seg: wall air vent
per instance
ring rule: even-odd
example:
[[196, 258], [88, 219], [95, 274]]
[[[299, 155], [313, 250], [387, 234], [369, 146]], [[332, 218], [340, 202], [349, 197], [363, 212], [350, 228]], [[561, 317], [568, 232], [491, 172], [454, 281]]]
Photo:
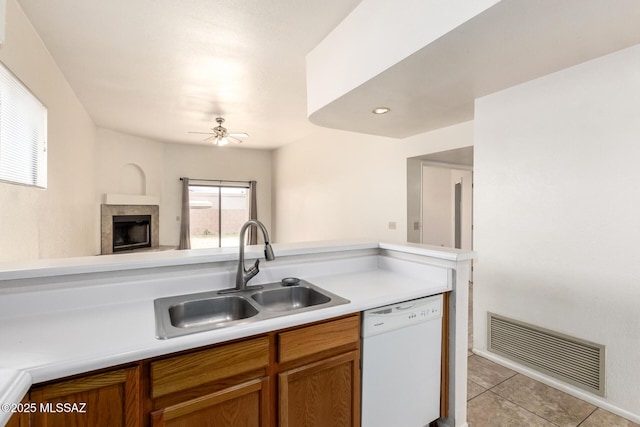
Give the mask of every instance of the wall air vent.
[[562, 334], [557, 332], [494, 314], [488, 312], [488, 350], [506, 358], [601, 396], [605, 396], [605, 346]]

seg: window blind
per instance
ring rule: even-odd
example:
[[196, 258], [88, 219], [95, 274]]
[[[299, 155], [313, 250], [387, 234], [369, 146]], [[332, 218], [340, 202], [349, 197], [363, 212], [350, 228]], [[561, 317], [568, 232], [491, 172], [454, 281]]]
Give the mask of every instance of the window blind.
[[47, 155], [46, 151], [47, 129], [47, 109], [20, 81], [17, 77], [2, 64], [0, 64], [0, 180], [8, 182], [46, 188], [47, 184]]

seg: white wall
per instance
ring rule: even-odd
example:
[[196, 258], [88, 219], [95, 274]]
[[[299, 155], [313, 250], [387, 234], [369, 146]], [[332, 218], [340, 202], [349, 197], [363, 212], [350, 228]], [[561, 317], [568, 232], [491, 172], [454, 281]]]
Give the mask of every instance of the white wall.
[[475, 269], [474, 294], [474, 347], [486, 350], [486, 313], [490, 311], [571, 335], [606, 345], [606, 403], [640, 417], [640, 248], [640, 169], [637, 164], [640, 157], [640, 45], [562, 71], [477, 100], [475, 110], [475, 223], [474, 246], [480, 256]]
[[[407, 158], [472, 145], [473, 125], [468, 122], [402, 140], [360, 134], [317, 127], [314, 133], [304, 140], [280, 148], [273, 153], [273, 175], [275, 219], [274, 229], [277, 242], [286, 242], [352, 238], [363, 238], [394, 242], [407, 241]], [[391, 231], [388, 227], [388, 222], [396, 222], [396, 229]]]
[[257, 181], [257, 203], [258, 217], [271, 231], [271, 152], [262, 150], [248, 150], [230, 147], [203, 146], [164, 143], [99, 128], [97, 135], [98, 178], [97, 191], [99, 196], [110, 193], [122, 194], [123, 190], [121, 177], [127, 170], [127, 165], [134, 164], [143, 171], [146, 179], [146, 196], [160, 197], [160, 245], [177, 246], [179, 239], [179, 222], [178, 218], [181, 214], [181, 184], [180, 177], [232, 180]]
[[96, 135], [97, 181], [96, 185], [97, 195], [101, 201], [104, 194], [140, 194], [140, 192], [129, 188], [123, 181], [123, 175], [127, 175], [130, 165], [136, 165], [145, 174], [145, 188], [141, 195], [160, 197], [162, 192], [162, 179], [164, 163], [164, 144], [151, 140], [137, 137], [98, 127]]
[[422, 171], [422, 243], [432, 245], [448, 247], [454, 247], [454, 229], [452, 219], [454, 216], [453, 210], [454, 196], [452, 193], [452, 178], [450, 169], [437, 167], [423, 166]]
[[461, 191], [460, 222], [461, 230], [460, 249], [472, 250], [472, 172], [468, 170], [454, 169], [449, 167], [431, 166], [427, 163], [422, 166], [422, 243], [432, 245], [448, 247], [455, 247], [455, 187], [457, 183], [461, 183]]
[[48, 188], [44, 190], [0, 182], [0, 261], [9, 261], [89, 255], [99, 252], [99, 236], [95, 235], [98, 213], [95, 201], [94, 124], [77, 98], [37, 34], [15, 0], [7, 0], [6, 31], [6, 43], [0, 46], [0, 59], [40, 100], [48, 109]]

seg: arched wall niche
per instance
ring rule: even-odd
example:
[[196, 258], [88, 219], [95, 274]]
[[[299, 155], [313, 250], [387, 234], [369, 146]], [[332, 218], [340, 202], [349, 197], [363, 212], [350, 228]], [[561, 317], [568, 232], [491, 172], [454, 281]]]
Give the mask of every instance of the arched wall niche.
[[146, 195], [146, 175], [143, 169], [138, 165], [133, 163], [129, 163], [122, 166], [119, 174], [118, 191], [120, 194], [141, 195]]

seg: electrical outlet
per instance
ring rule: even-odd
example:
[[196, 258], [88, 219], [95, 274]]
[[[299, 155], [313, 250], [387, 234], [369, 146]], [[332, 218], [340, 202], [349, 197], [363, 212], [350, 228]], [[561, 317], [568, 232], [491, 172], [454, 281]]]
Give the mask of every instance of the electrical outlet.
[[415, 231], [419, 231], [420, 229], [420, 223], [419, 221], [415, 221], [413, 224], [413, 230]]
[[391, 220], [388, 224], [388, 228], [391, 230], [395, 230], [396, 228], [396, 222], [391, 222]]

